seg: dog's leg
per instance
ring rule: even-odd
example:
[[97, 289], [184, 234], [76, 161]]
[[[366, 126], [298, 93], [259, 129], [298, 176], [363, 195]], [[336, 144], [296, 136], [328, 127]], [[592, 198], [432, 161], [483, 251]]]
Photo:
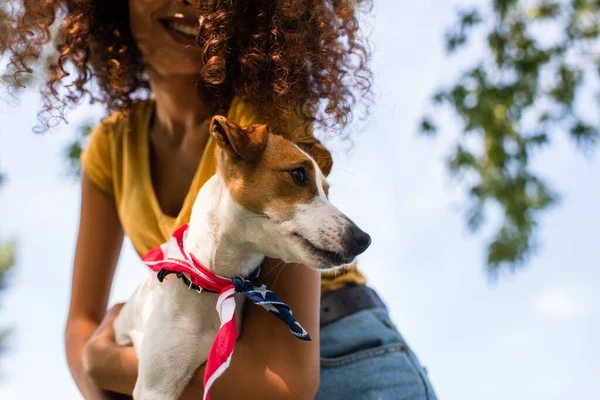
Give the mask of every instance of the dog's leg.
[[192, 290], [187, 290], [178, 279], [163, 282], [165, 293], [160, 304], [156, 304], [144, 327], [144, 336], [139, 355], [138, 379], [134, 391], [134, 400], [173, 400], [178, 399], [198, 367], [207, 360], [210, 349], [220, 325], [215, 309], [217, 294], [205, 293], [199, 294]]

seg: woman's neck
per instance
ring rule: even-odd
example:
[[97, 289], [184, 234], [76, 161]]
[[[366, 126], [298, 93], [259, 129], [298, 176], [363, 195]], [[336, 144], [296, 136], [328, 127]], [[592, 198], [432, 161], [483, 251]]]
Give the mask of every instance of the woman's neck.
[[195, 131], [212, 116], [212, 110], [200, 94], [198, 86], [199, 76], [195, 75], [162, 75], [157, 71], [150, 68], [147, 72], [149, 77], [150, 87], [154, 95], [156, 107], [153, 124], [153, 130], [166, 134], [175, 142], [183, 142], [187, 133]]

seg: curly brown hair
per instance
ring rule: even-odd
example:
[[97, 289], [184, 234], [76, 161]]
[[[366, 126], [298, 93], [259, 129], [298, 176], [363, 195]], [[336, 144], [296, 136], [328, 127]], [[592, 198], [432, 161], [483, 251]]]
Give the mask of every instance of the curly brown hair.
[[[368, 10], [371, 1], [343, 0], [202, 0], [198, 10], [200, 25], [198, 44], [204, 62], [200, 82], [217, 107], [225, 107], [235, 94], [244, 96], [268, 117], [290, 117], [295, 115], [330, 128], [343, 129], [352, 118], [352, 111], [357, 99], [369, 99], [371, 82], [368, 45], [357, 21], [358, 7]], [[130, 32], [128, 2], [121, 0], [12, 0], [20, 5], [14, 14], [8, 44], [10, 63], [16, 82], [25, 74], [33, 73], [35, 63], [42, 59], [49, 44], [54, 44], [55, 51], [48, 64], [49, 76], [41, 91], [44, 102], [41, 121], [46, 129], [54, 117], [63, 118], [64, 109], [73, 107], [87, 97], [92, 101], [102, 101], [110, 111], [128, 109], [136, 99], [146, 97], [150, 90], [141, 55]], [[63, 19], [57, 31], [53, 29], [54, 23]]]

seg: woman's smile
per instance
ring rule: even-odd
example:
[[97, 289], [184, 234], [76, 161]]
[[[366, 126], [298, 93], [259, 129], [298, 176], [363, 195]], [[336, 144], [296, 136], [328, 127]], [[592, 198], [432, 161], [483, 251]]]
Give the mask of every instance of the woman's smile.
[[134, 39], [143, 57], [145, 64], [163, 76], [184, 75], [198, 75], [203, 67], [202, 59], [197, 42], [197, 36], [200, 28], [197, 6], [188, 2], [188, 5], [170, 0], [129, 0], [129, 10], [130, 28]]
[[172, 39], [178, 43], [188, 45], [196, 45], [196, 36], [198, 29], [198, 19], [186, 18], [178, 14], [173, 17], [171, 17], [160, 19], [160, 22]]

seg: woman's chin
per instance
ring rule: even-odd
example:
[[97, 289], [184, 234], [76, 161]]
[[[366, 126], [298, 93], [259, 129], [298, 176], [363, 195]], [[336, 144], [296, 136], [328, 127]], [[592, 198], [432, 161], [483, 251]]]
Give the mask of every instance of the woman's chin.
[[198, 48], [187, 47], [177, 44], [170, 43], [162, 45], [155, 44], [151, 47], [140, 44], [139, 47], [142, 53], [144, 60], [147, 69], [150, 68], [162, 76], [177, 75], [199, 75], [202, 69], [203, 65], [199, 50]]

